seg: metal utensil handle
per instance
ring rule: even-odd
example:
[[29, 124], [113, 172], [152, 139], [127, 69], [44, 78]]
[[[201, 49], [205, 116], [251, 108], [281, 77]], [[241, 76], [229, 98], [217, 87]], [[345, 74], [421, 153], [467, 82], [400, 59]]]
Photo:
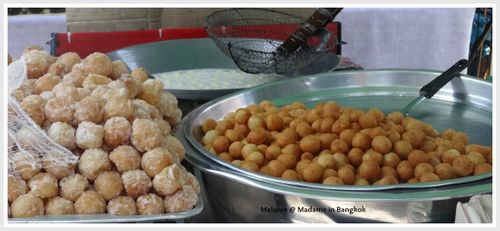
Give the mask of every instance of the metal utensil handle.
[[309, 37], [322, 29], [332, 20], [339, 14], [342, 8], [320, 8], [313, 13], [306, 21], [306, 24], [297, 29], [294, 33], [277, 48], [277, 52], [288, 53], [292, 53], [297, 50], [300, 46], [306, 42]]
[[420, 95], [422, 95], [429, 99], [430, 98], [445, 85], [455, 77], [463, 70], [468, 66], [468, 61], [465, 59], [461, 59], [463, 60], [460, 60], [440, 75], [424, 86], [420, 89]]

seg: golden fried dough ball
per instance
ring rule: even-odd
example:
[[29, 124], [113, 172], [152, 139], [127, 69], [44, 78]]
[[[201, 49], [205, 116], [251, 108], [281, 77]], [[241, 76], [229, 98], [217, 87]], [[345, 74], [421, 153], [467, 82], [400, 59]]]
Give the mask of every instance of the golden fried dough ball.
[[136, 201], [137, 211], [139, 215], [146, 215], [161, 214], [165, 212], [165, 208], [164, 203], [162, 198], [155, 194], [149, 193], [151, 194], [147, 194], [139, 196]]
[[420, 163], [416, 165], [414, 169], [414, 177], [418, 179], [420, 179], [423, 174], [426, 173], [434, 173], [434, 169], [433, 166], [427, 163]]
[[10, 175], [8, 177], [8, 202], [11, 203], [21, 195], [27, 193], [28, 189], [28, 187], [25, 181], [21, 178], [16, 176]]
[[284, 125], [283, 119], [279, 116], [276, 114], [271, 114], [266, 117], [266, 127], [271, 131], [280, 131], [283, 129]]
[[133, 197], [131, 198], [136, 198], [141, 195], [146, 194], [147, 194], [152, 186], [152, 183], [150, 178], [145, 171], [139, 170], [132, 170], [122, 173], [122, 179], [124, 186], [125, 190], [127, 193], [127, 195]]
[[309, 164], [302, 170], [302, 174], [301, 174], [304, 180], [308, 182], [317, 182], [321, 179], [324, 169], [322, 166], [316, 163], [313, 162]]
[[58, 196], [57, 196], [48, 200], [48, 201], [45, 205], [45, 215], [63, 215], [74, 214], [74, 206], [72, 201], [63, 198]]
[[74, 65], [81, 62], [81, 59], [79, 55], [75, 52], [68, 52], [63, 54], [58, 57], [56, 62], [62, 65], [64, 74], [69, 73], [72, 69]]
[[397, 169], [398, 177], [403, 180], [408, 180], [414, 177], [414, 167], [407, 161], [401, 161], [397, 166], [396, 171]]
[[413, 148], [417, 148], [421, 143], [423, 139], [425, 134], [421, 131], [417, 129], [411, 129], [409, 130], [408, 130], [402, 134], [402, 139], [408, 142], [412, 145]]
[[33, 177], [29, 180], [28, 184], [30, 188], [30, 193], [38, 197], [43, 198], [50, 198], [55, 196], [58, 195], [58, 183], [56, 178], [50, 174], [46, 173], [39, 173]]
[[380, 172], [380, 167], [376, 164], [372, 162], [364, 162], [358, 167], [357, 171], [360, 177], [364, 178], [368, 180], [373, 181], [379, 178]]
[[217, 125], [217, 122], [215, 120], [211, 119], [209, 119], [205, 120], [202, 124], [202, 130], [204, 134], [205, 134], [211, 130], [214, 130]]
[[349, 149], [349, 146], [343, 141], [339, 139], [335, 139], [331, 144], [330, 149], [332, 153], [348, 153]]
[[258, 145], [266, 143], [267, 139], [268, 141], [269, 134], [264, 128], [258, 127], [259, 128], [251, 129], [246, 138], [249, 143], [252, 143]]
[[75, 117], [77, 123], [79, 124], [85, 121], [94, 123], [98, 124], [102, 121], [103, 115], [97, 98], [93, 96], [87, 96], [80, 101], [76, 104], [74, 114], [74, 119]]
[[402, 124], [404, 117], [404, 115], [400, 112], [391, 112], [393, 113], [389, 113], [386, 117], [386, 121], [387, 120], [394, 122], [396, 124]]
[[32, 79], [37, 78], [38, 78], [46, 73], [51, 63], [50, 60], [50, 56], [47, 52], [40, 50], [31, 50], [25, 53], [24, 54], [24, 58], [26, 63], [27, 73], [28, 78]]
[[369, 181], [365, 180], [367, 179], [361, 178], [356, 178], [356, 182], [355, 180], [354, 185], [359, 185], [357, 186], [364, 185], [370, 185]]
[[299, 135], [292, 129], [284, 129], [282, 132], [276, 135], [276, 140], [275, 140], [277, 145], [283, 148], [284, 147], [290, 144], [293, 144], [297, 142], [299, 138]]
[[354, 171], [350, 168], [346, 166], [342, 166], [337, 172], [338, 178], [340, 178], [342, 180], [343, 184], [352, 185], [356, 181], [356, 177]]
[[239, 166], [240, 167], [247, 170], [257, 172], [259, 170], [259, 166], [256, 163], [249, 161], [244, 160], [243, 162], [242, 160]]
[[324, 155], [319, 155], [315, 162], [322, 166], [324, 168], [330, 168], [332, 169], [336, 167], [336, 161], [332, 154], [326, 154]]
[[322, 181], [323, 181], [327, 178], [331, 176], [339, 177], [338, 176], [338, 174], [336, 170], [329, 168], [327, 169], [325, 169], [322, 175], [321, 180]]
[[70, 150], [74, 149], [76, 146], [76, 139], [75, 135], [76, 131], [72, 126], [66, 123], [60, 122], [56, 122], [52, 124], [47, 132], [47, 135], [54, 141], [64, 147], [65, 147]]
[[102, 125], [98, 125], [94, 123], [85, 121], [78, 125], [78, 127], [76, 131], [76, 142], [78, 146], [79, 147], [83, 149], [98, 148], [102, 146], [104, 135], [104, 129]]
[[340, 120], [335, 121], [332, 125], [331, 131], [335, 134], [338, 135], [344, 130], [349, 129], [350, 125], [351, 124], [347, 121], [339, 119]]
[[169, 195], [176, 192], [176, 191], [180, 190], [185, 183], [185, 174], [183, 171], [183, 169], [176, 164], [171, 165], [165, 168], [153, 178], [153, 187], [157, 193], [164, 196]]
[[55, 178], [59, 180], [75, 172], [76, 165], [71, 163], [66, 162], [66, 156], [63, 154], [55, 152], [51, 152], [45, 154], [42, 160], [42, 165], [45, 171], [50, 174], [54, 176]]
[[132, 126], [132, 136], [131, 141], [135, 148], [139, 151], [147, 151], [160, 146], [162, 142], [162, 138], [163, 138], [161, 129], [157, 127], [156, 123], [154, 121], [146, 119], [134, 119]]
[[260, 117], [255, 115], [253, 115], [248, 119], [247, 124], [247, 125], [250, 130], [255, 129], [260, 127], [261, 128], [266, 128], [266, 123], [263, 118]]
[[170, 152], [167, 149], [159, 147], [151, 150], [142, 155], [141, 166], [143, 170], [151, 177], [153, 177], [158, 174], [165, 168], [173, 164], [174, 162], [174, 158]]
[[120, 216], [126, 216], [135, 215], [137, 214], [137, 210], [136, 203], [133, 198], [126, 196], [120, 196], [115, 198], [114, 198], [109, 201], [107, 206], [107, 210], [108, 214], [110, 214]]
[[454, 171], [456, 175], [460, 177], [467, 176], [471, 175], [473, 173], [474, 169], [474, 163], [471, 161], [465, 156], [461, 156], [453, 160], [452, 165]]
[[290, 169], [286, 169], [281, 176], [281, 178], [288, 180], [294, 180], [298, 181], [302, 180], [301, 176], [296, 172], [295, 171]]
[[142, 83], [140, 92], [137, 96], [137, 98], [141, 99], [154, 106], [158, 106], [160, 104], [161, 96], [163, 90], [164, 84], [160, 80], [156, 79], [148, 79]]
[[364, 162], [370, 162], [374, 163], [378, 165], [381, 165], [383, 161], [384, 157], [381, 153], [378, 152], [373, 150], [374, 149], [370, 149], [363, 155], [362, 160]]
[[130, 74], [133, 79], [140, 83], [142, 83], [149, 79], [149, 78], [148, 74], [144, 68], [137, 68], [133, 70], [132, 70], [131, 74]]
[[105, 75], [95, 74], [88, 74], [86, 78], [84, 79], [82, 83], [82, 87], [90, 90], [94, 90], [99, 86], [105, 85], [109, 84], [112, 80], [106, 76]]
[[397, 155], [402, 159], [406, 160], [413, 149], [411, 143], [405, 140], [398, 140], [394, 145], [394, 150]]
[[286, 169], [287, 169], [283, 163], [277, 160], [272, 160], [266, 165], [268, 169], [268, 173], [272, 176], [276, 177], [280, 177]]
[[377, 119], [374, 114], [369, 113], [365, 113], [359, 117], [359, 121], [358, 121], [362, 129], [363, 128], [372, 128], [377, 126], [378, 124]]
[[454, 172], [452, 165], [448, 163], [440, 163], [434, 167], [435, 171], [435, 174], [442, 180], [444, 180], [456, 178], [456, 174]]
[[27, 114], [36, 124], [41, 125], [45, 119], [45, 112], [44, 110], [45, 102], [43, 98], [37, 95], [31, 95], [24, 98], [21, 103], [21, 107]]
[[84, 73], [80, 71], [76, 70], [72, 70], [72, 71], [64, 75], [62, 79], [62, 82], [67, 82], [71, 83], [76, 87], [81, 87], [83, 86], [83, 82], [86, 78], [88, 76]]
[[22, 218], [39, 216], [44, 214], [44, 201], [39, 198], [33, 195], [28, 193], [29, 194], [24, 194], [20, 196], [15, 200], [12, 203], [10, 208], [11, 210], [11, 214], [12, 218]]
[[392, 144], [388, 137], [382, 136], [377, 136], [372, 140], [371, 144], [373, 149], [378, 152], [384, 154], [390, 152], [392, 149]]
[[480, 175], [493, 172], [492, 171], [492, 167], [491, 164], [485, 163], [480, 163], [475, 165], [473, 174], [476, 175]]
[[105, 76], [107, 76], [111, 74], [113, 70], [113, 65], [111, 59], [104, 54], [98, 52], [94, 52], [86, 57], [82, 62], [82, 69], [85, 73], [90, 74], [97, 74]]
[[352, 140], [352, 147], [358, 148], [362, 150], [368, 150], [371, 146], [372, 139], [366, 134], [359, 132], [355, 134]]
[[295, 128], [296, 133], [301, 137], [306, 137], [304, 136], [312, 135], [314, 132], [312, 128], [311, 127], [308, 122], [303, 121], [299, 123], [298, 123]]
[[108, 146], [112, 147], [116, 147], [121, 145], [127, 142], [130, 138], [132, 134], [132, 127], [130, 123], [126, 118], [122, 117], [111, 117], [105, 122], [104, 127], [104, 140]]
[[256, 163], [259, 167], [263, 166], [263, 165], [265, 161], [263, 154], [258, 151], [253, 151], [245, 157], [245, 160], [248, 161]]
[[321, 145], [320, 141], [316, 136], [312, 135], [307, 135], [300, 140], [299, 145], [300, 149], [304, 152], [307, 152], [316, 153], [320, 151]]
[[211, 144], [212, 144], [212, 146], [216, 152], [217, 153], [227, 152], [229, 150], [230, 142], [228, 138], [224, 136], [217, 136], [213, 141]]
[[61, 78], [59, 76], [51, 74], [45, 74], [36, 80], [33, 87], [35, 89], [33, 89], [35, 94], [39, 94], [45, 91], [51, 91], [54, 87], [55, 86], [61, 82]]
[[382, 178], [386, 176], [391, 176], [397, 179], [398, 178], [398, 174], [395, 168], [388, 166], [384, 166], [381, 168], [381, 172], [380, 174]]
[[354, 130], [350, 129], [345, 129], [347, 130], [343, 130], [339, 135], [339, 139], [346, 143], [349, 147], [352, 146], [352, 141], [356, 132]]
[[120, 195], [124, 188], [123, 183], [121, 177], [119, 173], [114, 171], [105, 171], [107, 172], [103, 172], [98, 175], [94, 182], [94, 186], [97, 192], [102, 195], [104, 199], [108, 201], [113, 198]]
[[446, 151], [445, 151], [442, 155], [441, 159], [443, 163], [448, 163], [452, 164], [455, 159], [460, 157], [461, 156], [460, 152], [455, 149], [450, 149]]
[[401, 160], [399, 156], [395, 153], [393, 152], [389, 152], [391, 153], [388, 153], [383, 156], [383, 160], [382, 165], [384, 166], [388, 166], [394, 168], [396, 168], [398, 164], [399, 164]]
[[[163, 138], [162, 147], [167, 149], [170, 153], [174, 155], [173, 157], [179, 161], [181, 161], [184, 159], [185, 155], [185, 150], [183, 145], [179, 139], [174, 136], [170, 135], [168, 135]], [[174, 157], [177, 156], [177, 158]]]
[[429, 172], [424, 173], [419, 179], [419, 182], [427, 182], [438, 181], [440, 180], [439, 176], [436, 175], [436, 174]]
[[112, 62], [112, 71], [109, 77], [114, 80], [119, 78], [123, 75], [121, 74], [128, 74], [128, 69], [125, 63], [119, 60], [117, 60]]
[[375, 184], [372, 185], [389, 185], [398, 184], [398, 181], [396, 177], [392, 176], [385, 176], [383, 177], [379, 180], [373, 183]]
[[84, 176], [89, 180], [93, 180], [102, 172], [110, 170], [112, 166], [107, 153], [101, 149], [96, 148], [92, 148], [84, 151], [80, 157], [78, 165], [79, 173]]
[[408, 156], [408, 160], [411, 165], [415, 167], [416, 166], [421, 163], [425, 163], [428, 161], [428, 157], [426, 153], [420, 150], [416, 149], [413, 149]]
[[278, 157], [276, 160], [282, 163], [287, 169], [291, 169], [296, 165], [297, 161], [297, 160], [296, 156], [290, 153], [284, 153], [279, 156]]
[[322, 133], [324, 134], [320, 134], [318, 137], [320, 141], [321, 147], [322, 150], [329, 149], [330, 149], [331, 145], [331, 144], [336, 138], [337, 137], [333, 134], [327, 133]]
[[349, 158], [349, 163], [353, 165], [355, 167], [359, 167], [359, 166], [362, 162], [362, 160], [364, 153], [361, 149], [357, 148], [353, 148], [351, 149], [350, 149], [347, 155], [348, 160]]
[[165, 196], [164, 203], [165, 207], [165, 211], [168, 213], [174, 213], [187, 211], [193, 208], [197, 204], [198, 200], [198, 195], [191, 186], [187, 185], [186, 185], [182, 187], [182, 189], [173, 194]]
[[340, 177], [330, 176], [323, 180], [322, 184], [333, 185], [343, 185], [344, 183], [342, 179]]
[[64, 178], [59, 182], [60, 188], [60, 195], [64, 198], [69, 200], [74, 201], [83, 193], [85, 189], [88, 185], [88, 182], [86, 178], [79, 174], [73, 174]]
[[465, 155], [474, 165], [476, 165], [482, 163], [486, 163], [486, 160], [483, 155], [477, 152], [473, 151], [472, 151]]
[[419, 179], [413, 178], [409, 179], [406, 183], [408, 184], [412, 184], [419, 183]]
[[45, 115], [48, 120], [52, 122], [62, 122], [70, 124], [71, 123], [73, 119], [74, 107], [73, 108], [74, 103], [74, 99], [69, 98], [65, 97], [56, 97], [49, 100], [48, 100], [44, 107], [44, 109]]
[[76, 214], [98, 214], [105, 213], [106, 211], [106, 201], [100, 194], [93, 190], [87, 190], [82, 193], [74, 203], [74, 209]]
[[477, 152], [483, 155], [485, 158], [490, 157], [491, 157], [492, 152], [492, 148], [490, 147], [474, 144], [470, 144], [466, 145], [466, 152], [469, 153], [473, 151]]
[[[235, 159], [241, 159], [242, 157], [242, 150], [244, 146], [243, 142], [237, 141], [232, 143], [231, 144], [228, 151], [232, 158]], [[275, 146], [274, 146], [273, 145], [271, 149], [268, 148], [266, 151], [266, 159], [267, 159], [270, 160], [272, 155], [274, 155], [272, 159], [275, 159], [280, 153], [281, 155], [281, 148], [278, 147], [279, 150], [274, 152], [272, 151], [277, 149], [275, 149]], [[268, 155], [269, 155], [269, 159], [268, 159]], [[273, 154], [270, 153], [273, 152], [273, 153]]]

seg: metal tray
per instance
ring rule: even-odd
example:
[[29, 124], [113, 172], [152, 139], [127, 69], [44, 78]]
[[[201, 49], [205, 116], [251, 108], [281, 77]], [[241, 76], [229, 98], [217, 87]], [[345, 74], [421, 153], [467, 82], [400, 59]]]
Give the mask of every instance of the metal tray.
[[198, 202], [194, 208], [188, 211], [183, 212], [179, 213], [170, 213], [154, 215], [143, 215], [123, 216], [119, 216], [107, 214], [100, 214], [78, 215], [62, 215], [58, 216], [46, 215], [37, 217], [27, 218], [9, 218], [8, 221], [9, 224], [38, 223], [50, 223], [54, 224], [63, 223], [125, 223], [148, 222], [182, 222], [184, 219], [192, 217], [199, 214], [203, 209], [204, 205], [201, 195]]
[[[390, 185], [384, 186], [336, 186], [284, 180], [280, 178], [272, 177], [238, 168], [206, 151], [200, 143], [202, 134], [198, 128], [205, 119], [212, 118], [217, 120], [223, 118], [225, 114], [236, 109], [262, 100], [269, 99], [279, 106], [299, 100], [311, 106], [318, 102], [328, 100], [334, 100], [345, 106], [367, 109], [378, 106], [384, 112], [398, 111], [418, 95], [419, 88], [437, 76], [438, 72], [415, 70], [377, 70], [375, 71], [350, 71], [320, 74], [276, 82], [241, 91], [210, 102], [196, 109], [184, 118], [181, 128], [186, 139], [195, 151], [189, 154], [194, 158], [200, 155], [214, 163], [230, 174], [240, 174], [251, 180], [270, 182], [278, 184], [284, 184], [322, 190], [372, 191], [376, 190], [432, 188], [449, 185], [462, 184], [491, 178], [492, 174], [487, 174], [427, 183]], [[437, 129], [453, 128], [460, 131], [465, 131], [470, 136], [470, 142], [486, 145], [492, 145], [492, 88], [490, 83], [473, 78], [463, 76], [453, 80], [437, 93], [433, 99], [424, 101], [410, 112], [411, 116], [432, 124]]]

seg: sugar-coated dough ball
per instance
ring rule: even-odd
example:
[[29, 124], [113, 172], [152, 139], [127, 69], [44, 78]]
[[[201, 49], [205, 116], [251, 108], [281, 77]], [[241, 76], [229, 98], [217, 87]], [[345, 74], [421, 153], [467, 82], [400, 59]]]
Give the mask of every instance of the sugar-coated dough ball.
[[30, 193], [38, 197], [43, 198], [50, 198], [58, 195], [58, 182], [56, 178], [50, 174], [46, 173], [39, 173], [30, 179], [28, 183], [30, 189]]
[[74, 65], [81, 62], [81, 59], [79, 55], [75, 52], [68, 52], [61, 55], [57, 58], [57, 62], [61, 64], [63, 68], [63, 73], [69, 73], [72, 69]]
[[149, 104], [145, 101], [140, 99], [135, 99], [131, 101], [131, 103], [133, 111], [132, 115], [131, 120], [132, 121], [136, 119], [162, 119], [162, 117], [160, 111], [155, 107]]
[[117, 99], [119, 100], [110, 99], [112, 100], [108, 100], [103, 109], [105, 119], [108, 119], [112, 117], [123, 117], [128, 119], [132, 114], [132, 107], [130, 103], [130, 100], [126, 99], [127, 100]]
[[111, 147], [116, 147], [123, 144], [129, 140], [131, 136], [132, 132], [132, 128], [129, 121], [123, 117], [112, 117], [105, 122], [104, 127], [104, 139], [107, 145]]
[[156, 192], [164, 196], [169, 195], [181, 189], [185, 182], [185, 175], [184, 170], [176, 164], [171, 165], [165, 168], [153, 178], [153, 186]]
[[28, 193], [29, 194], [24, 194], [18, 197], [11, 205], [11, 216], [14, 218], [23, 218], [39, 216], [44, 214], [44, 201], [39, 198], [33, 195]]
[[61, 76], [61, 78], [64, 74], [64, 68], [62, 64], [57, 62], [53, 62], [49, 67], [47, 71], [48, 74], [56, 75], [57, 76]]
[[60, 122], [54, 122], [50, 127], [47, 133], [50, 138], [57, 143], [64, 147], [65, 147], [70, 150], [75, 148], [76, 146], [76, 139], [75, 134], [76, 130], [70, 125], [66, 123]]
[[108, 76], [113, 79], [117, 79], [121, 77], [122, 74], [127, 74], [128, 72], [127, 65], [126, 67], [125, 63], [119, 60], [117, 60], [112, 62], [112, 73]]
[[77, 101], [80, 101], [85, 98], [91, 95], [92, 91], [88, 90], [90, 89], [82, 88], [76, 88], [77, 96]]
[[176, 155], [178, 160], [181, 161], [184, 159], [185, 155], [185, 151], [184, 147], [179, 139], [178, 140], [175, 136], [169, 135], [164, 137], [162, 143], [162, 147], [163, 147], [169, 150], [172, 154]]
[[136, 198], [141, 195], [146, 194], [148, 193], [152, 185], [151, 179], [150, 178], [147, 174], [147, 173], [141, 170], [131, 170], [126, 172], [122, 173], [122, 180], [127, 194], [133, 198]]
[[140, 83], [142, 83], [147, 80], [149, 79], [149, 78], [148, 74], [144, 68], [137, 68], [131, 71], [131, 77], [135, 80]]
[[56, 97], [51, 99], [45, 104], [45, 105], [44, 109], [46, 118], [50, 121], [53, 122], [60, 122], [71, 123], [73, 119], [74, 107], [74, 99], [65, 97]]
[[165, 168], [169, 166], [174, 163], [174, 158], [170, 152], [167, 149], [159, 147], [148, 151], [148, 152], [144, 153], [142, 157], [141, 164], [142, 169], [151, 177], [153, 177], [159, 173]]
[[74, 115], [74, 119], [75, 118], [77, 123], [79, 124], [85, 121], [90, 122], [96, 123], [100, 123], [102, 120], [103, 114], [102, 116], [102, 111], [100, 107], [99, 102], [97, 98], [93, 96], [87, 96], [76, 104]]
[[19, 177], [11, 175], [9, 175], [8, 178], [8, 202], [11, 203], [21, 195], [26, 193], [28, 191], [28, 187], [25, 181]]
[[41, 97], [37, 95], [31, 95], [24, 98], [21, 103], [21, 107], [26, 113], [36, 124], [41, 125], [45, 119], [45, 113], [44, 108], [45, 104], [45, 100]]
[[116, 215], [121, 216], [126, 216], [135, 215], [137, 214], [137, 210], [136, 203], [133, 198], [126, 196], [121, 196], [114, 198], [109, 201], [107, 207], [108, 214]]
[[73, 202], [58, 196], [52, 198], [48, 200], [47, 204], [45, 206], [45, 215], [63, 215], [74, 214], [74, 209]]
[[160, 119], [155, 119], [154, 121], [161, 130], [163, 136], [168, 136], [172, 130], [172, 129], [171, 125], [167, 121]]
[[54, 87], [55, 86], [61, 82], [61, 78], [59, 76], [51, 74], [45, 74], [36, 80], [33, 87], [35, 89], [33, 89], [35, 94], [39, 94], [45, 91], [51, 91]]
[[137, 96], [137, 95], [141, 90], [141, 83], [132, 78], [130, 75], [123, 75], [118, 79], [124, 83], [130, 98], [131, 99]]
[[66, 82], [62, 82], [58, 84], [51, 90], [55, 93], [56, 97], [65, 97], [70, 98], [75, 101], [77, 101], [79, 98], [78, 92], [76, 87], [72, 84], [74, 83]]
[[[126, 101], [129, 99], [127, 87], [126, 89], [123, 83], [123, 82], [116, 80], [107, 85], [107, 86], [111, 88], [104, 93], [104, 97], [106, 100], [106, 102], [115, 101]], [[119, 86], [112, 86], [114, 85], [121, 85]], [[119, 84], [114, 84], [117, 83]]]
[[118, 171], [122, 173], [131, 170], [139, 169], [141, 162], [141, 157], [137, 151], [132, 147], [127, 145], [123, 145], [116, 148], [110, 153], [109, 157], [111, 161], [116, 167]]
[[80, 71], [76, 70], [72, 70], [72, 71], [63, 76], [62, 82], [68, 82], [72, 83], [75, 87], [81, 87], [83, 86], [83, 82], [86, 78], [88, 76], [84, 73]]
[[166, 118], [166, 120], [172, 125], [170, 126], [174, 126], [178, 124], [179, 124], [182, 118], [182, 111], [178, 108], [173, 112], [175, 113], [171, 116]]
[[178, 102], [176, 98], [173, 94], [166, 92], [161, 93], [160, 104], [158, 105], [158, 109], [161, 111], [162, 115], [166, 117], [170, 117], [173, 116], [177, 107]]
[[104, 134], [104, 129], [102, 125], [98, 125], [94, 123], [84, 121], [78, 125], [78, 127], [76, 131], [76, 142], [78, 146], [79, 147], [83, 149], [96, 148], [98, 148], [102, 146]]
[[84, 176], [89, 180], [93, 180], [102, 172], [110, 170], [112, 166], [107, 153], [101, 149], [86, 149], [80, 157], [78, 166], [80, 174]]
[[83, 66], [82, 65], [82, 69], [85, 73], [92, 74], [97, 74], [107, 76], [111, 74], [113, 70], [113, 65], [111, 59], [103, 53], [95, 52], [86, 57], [82, 62]]
[[197, 204], [198, 200], [198, 195], [192, 187], [188, 185], [182, 187], [182, 189], [171, 195], [165, 196], [164, 202], [165, 206], [165, 209], [167, 213], [174, 213], [187, 211], [191, 209]]
[[43, 167], [46, 172], [49, 173], [59, 180], [69, 175], [74, 173], [76, 168], [75, 164], [71, 163], [67, 161], [67, 157], [64, 154], [55, 152], [51, 152], [45, 154], [42, 160]]
[[105, 198], [103, 199], [109, 200], [115, 197], [120, 195], [123, 190], [123, 183], [121, 177], [119, 173], [114, 171], [105, 171], [107, 172], [103, 172], [95, 179], [94, 184], [95, 190]]
[[74, 201], [84, 192], [85, 188], [87, 188], [88, 184], [88, 180], [86, 178], [79, 174], [73, 174], [64, 178], [59, 182], [60, 186], [60, 195], [64, 198], [69, 200]]
[[41, 98], [45, 101], [47, 101], [55, 97], [55, 93], [54, 93], [51, 91], [45, 91], [39, 94], [41, 95], [38, 96], [43, 97]]
[[195, 176], [191, 173], [190, 172], [186, 172], [185, 179], [186, 184], [192, 186], [195, 191], [198, 195], [200, 193], [201, 189], [200, 185], [198, 181]]
[[21, 176], [21, 178], [27, 181], [40, 172], [42, 166], [41, 162], [41, 158], [33, 153], [27, 152], [18, 151], [11, 154], [9, 154], [9, 161], [11, 161], [12, 166], [15, 173]]
[[136, 202], [138, 213], [138, 214], [143, 215], [161, 214], [165, 212], [165, 208], [164, 203], [162, 198], [155, 194], [149, 193], [151, 194], [148, 194], [142, 195], [137, 198]]
[[98, 214], [105, 213], [106, 211], [106, 201], [100, 194], [93, 190], [87, 190], [82, 193], [79, 198], [75, 201], [74, 205], [74, 209], [76, 214]]
[[105, 85], [109, 84], [112, 80], [109, 78], [103, 75], [97, 74], [90, 74], [83, 80], [82, 85], [83, 87], [88, 89], [93, 90], [97, 88], [98, 86]]
[[145, 101], [154, 106], [158, 106], [160, 104], [161, 96], [163, 89], [164, 85], [162, 81], [157, 79], [149, 79], [145, 81], [144, 81], [141, 86], [141, 91], [138, 95], [137, 97]]
[[161, 129], [157, 127], [156, 123], [154, 121], [145, 119], [134, 119], [132, 126], [132, 143], [138, 151], [147, 151], [160, 146], [163, 138]]
[[28, 78], [32, 78], [31, 79], [40, 77], [46, 73], [51, 63], [50, 62], [50, 56], [47, 52], [40, 50], [38, 50], [34, 49], [36, 50], [31, 50], [25, 53], [24, 52], [24, 57], [26, 64], [27, 70], [27, 74]]

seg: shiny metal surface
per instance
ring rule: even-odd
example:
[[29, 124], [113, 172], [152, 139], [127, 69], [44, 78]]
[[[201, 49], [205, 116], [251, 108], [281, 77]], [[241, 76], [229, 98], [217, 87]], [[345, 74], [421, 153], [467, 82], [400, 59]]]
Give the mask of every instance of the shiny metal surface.
[[[203, 172], [203, 179], [209, 203], [213, 205], [214, 213], [220, 215], [224, 221], [255, 222], [399, 222], [452, 222], [457, 201], [467, 200], [470, 195], [492, 192], [491, 174], [477, 177], [468, 177], [457, 180], [411, 185], [355, 187], [351, 186], [324, 186], [319, 184], [303, 183], [295, 184], [275, 178], [239, 169], [215, 157], [203, 149], [198, 141], [201, 137], [199, 126], [207, 118], [220, 119], [230, 111], [269, 98], [278, 106], [298, 100], [305, 102], [309, 106], [324, 100], [335, 100], [342, 105], [366, 109], [378, 106], [383, 112], [397, 111], [416, 97], [421, 86], [436, 77], [440, 73], [428, 71], [396, 70], [380, 70], [376, 71], [352, 71], [320, 74], [263, 85], [249, 90], [241, 91], [205, 104], [186, 116], [177, 132], [187, 150], [186, 159]], [[492, 115], [491, 84], [483, 81], [462, 76], [453, 80], [431, 99], [423, 102], [412, 111], [412, 116], [432, 124], [439, 130], [450, 128], [467, 132], [471, 142], [491, 146], [492, 138]], [[307, 213], [274, 212], [270, 213], [260, 211], [260, 207], [265, 206], [278, 208], [303, 207], [328, 207], [347, 206], [365, 206], [367, 212], [350, 214], [339, 212]]]

